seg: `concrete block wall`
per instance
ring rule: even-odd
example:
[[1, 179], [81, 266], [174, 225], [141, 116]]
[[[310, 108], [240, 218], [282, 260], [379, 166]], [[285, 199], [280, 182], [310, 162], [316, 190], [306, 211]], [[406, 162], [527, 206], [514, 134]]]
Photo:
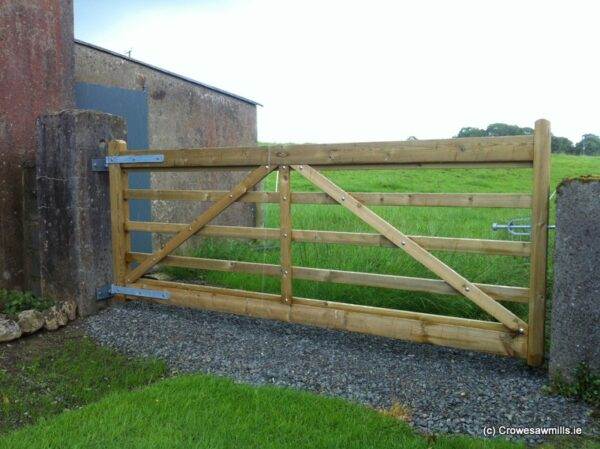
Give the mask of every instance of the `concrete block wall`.
[[583, 363], [589, 367], [593, 373], [600, 376], [600, 178], [586, 177], [563, 181], [557, 190], [556, 242], [554, 264], [554, 289], [551, 316], [551, 334], [549, 368], [551, 377], [560, 376], [568, 381], [573, 381], [574, 374], [578, 366]]
[[[148, 91], [148, 139], [150, 148], [163, 149], [256, 145], [256, 104], [222, 92], [202, 86], [125, 58], [82, 44], [77, 44], [75, 50], [75, 81], [136, 90]], [[206, 170], [196, 172], [174, 173], [152, 173], [151, 184], [154, 189], [211, 189], [228, 190], [245, 176], [246, 172], [218, 172]], [[210, 203], [170, 201], [152, 201], [152, 217], [154, 221], [175, 222], [189, 222], [208, 207]], [[215, 220], [214, 224], [253, 226], [260, 221], [256, 206], [250, 203], [235, 203]], [[154, 244], [164, 243], [169, 236], [158, 236]]]
[[39, 115], [48, 111], [72, 107], [73, 101], [73, 13], [71, 0], [13, 0], [0, 2], [0, 84], [2, 92], [0, 98], [0, 212], [0, 288], [22, 288], [24, 281], [22, 202], [23, 197], [21, 167], [23, 163], [31, 162], [35, 159], [36, 147], [36, 120]]

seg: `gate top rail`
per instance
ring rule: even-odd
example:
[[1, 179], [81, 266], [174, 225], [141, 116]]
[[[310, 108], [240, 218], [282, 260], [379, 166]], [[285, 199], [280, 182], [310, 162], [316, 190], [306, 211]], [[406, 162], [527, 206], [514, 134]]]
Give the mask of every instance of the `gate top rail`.
[[469, 138], [459, 138], [435, 140], [319, 144], [279, 145], [262, 146], [199, 148], [192, 149], [138, 150], [132, 151], [128, 150], [123, 154], [140, 156], [147, 155], [164, 155], [164, 161], [159, 163], [123, 163], [127, 169], [151, 169], [149, 170], [176, 168], [255, 167], [261, 165], [296, 165], [301, 164], [334, 168], [362, 168], [366, 167], [400, 165], [435, 166], [440, 163], [445, 166], [460, 166], [466, 164], [472, 164], [485, 166], [489, 164], [516, 164], [515, 166], [532, 167], [534, 136], [520, 136]]

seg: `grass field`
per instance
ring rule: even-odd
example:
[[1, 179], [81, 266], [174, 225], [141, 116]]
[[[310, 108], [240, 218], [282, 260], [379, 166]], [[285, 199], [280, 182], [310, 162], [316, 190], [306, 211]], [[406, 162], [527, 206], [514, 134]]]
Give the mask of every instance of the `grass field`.
[[[416, 170], [329, 171], [327, 175], [345, 190], [360, 192], [440, 192], [459, 193], [490, 192], [508, 193], [531, 192], [531, 169], [441, 170]], [[509, 240], [529, 238], [512, 236], [506, 232], [490, 230], [493, 222], [505, 222], [514, 217], [529, 217], [530, 211], [526, 209], [455, 208], [441, 207], [380, 206], [372, 208], [405, 233], [421, 235]], [[476, 318], [490, 318], [470, 301], [457, 297], [378, 288], [298, 280], [294, 280], [294, 292], [296, 296]], [[329, 244], [293, 243], [294, 265], [376, 273], [435, 278], [433, 274], [398, 249]], [[494, 256], [436, 251], [436, 255], [473, 282], [519, 286], [528, 286], [529, 259], [524, 257]], [[294, 205], [292, 209], [293, 229], [330, 230], [360, 232], [374, 232], [369, 227], [343, 208], [333, 205]], [[279, 264], [279, 246], [277, 242], [253, 242], [216, 239], [206, 239], [191, 255], [204, 257]], [[210, 284], [256, 291], [279, 292], [279, 279], [262, 276], [175, 268], [168, 268], [169, 273], [180, 279], [199, 278]], [[600, 174], [600, 158], [553, 155], [552, 160], [552, 190], [564, 178], [588, 174]], [[265, 206], [265, 227], [279, 227], [278, 205], [270, 204]], [[292, 180], [293, 191], [318, 191], [314, 187], [295, 173]], [[526, 317], [527, 308], [524, 304], [505, 303], [522, 317]], [[271, 175], [265, 182], [264, 190], [275, 191], [275, 176]], [[551, 222], [554, 223], [555, 199], [551, 203]], [[550, 255], [552, 254], [554, 232], [551, 231]], [[552, 277], [552, 257], [548, 274]]]
[[0, 344], [0, 435], [16, 428], [35, 423], [42, 419], [95, 402], [110, 393], [127, 390], [151, 384], [166, 375], [166, 365], [162, 362], [148, 359], [132, 360], [105, 348], [99, 347], [79, 332], [74, 332], [70, 329], [64, 329], [59, 332], [39, 334], [9, 345]]
[[134, 392], [116, 392], [96, 403], [78, 410], [66, 412], [54, 418], [0, 438], [0, 449], [73, 448], [170, 448], [262, 448], [341, 448], [464, 449], [487, 448], [494, 449], [525, 448], [523, 444], [462, 438], [441, 437], [431, 441], [413, 432], [404, 422], [370, 409], [343, 401], [285, 389], [266, 387], [256, 388], [213, 377], [197, 375], [170, 379]]

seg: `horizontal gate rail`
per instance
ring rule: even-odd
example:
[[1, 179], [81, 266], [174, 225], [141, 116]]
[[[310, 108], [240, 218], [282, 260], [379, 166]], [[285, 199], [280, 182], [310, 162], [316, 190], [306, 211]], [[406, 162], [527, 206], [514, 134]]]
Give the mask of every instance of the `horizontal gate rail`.
[[[398, 206], [458, 207], [495, 208], [531, 208], [531, 195], [527, 194], [464, 193], [384, 193], [348, 192], [365, 205]], [[126, 199], [174, 200], [193, 201], [217, 201], [229, 193], [228, 191], [218, 190], [162, 190], [140, 189], [128, 189], [123, 193]], [[323, 204], [336, 205], [337, 203], [326, 194], [307, 192], [296, 193], [291, 192], [291, 202], [297, 204]], [[281, 195], [277, 192], [249, 192], [239, 201], [250, 203], [279, 203]]]
[[255, 167], [261, 165], [291, 165], [304, 164], [318, 166], [346, 166], [412, 164], [436, 164], [440, 163], [453, 164], [468, 163], [472, 164], [487, 163], [520, 163], [533, 161], [533, 136], [511, 136], [509, 137], [448, 139], [440, 140], [426, 140], [395, 142], [371, 142], [363, 143], [307, 145], [277, 145], [262, 147], [211, 148], [139, 151], [128, 151], [129, 155], [162, 154], [165, 159], [162, 163], [145, 164], [141, 163], [123, 164], [127, 169], [150, 169], [210, 167]]
[[[483, 254], [530, 257], [530, 242], [481, 239], [423, 236], [408, 235], [408, 237], [427, 249], [441, 251], [464, 252]], [[398, 247], [381, 235], [372, 233], [333, 231], [299, 230], [292, 230], [292, 240], [296, 242], [339, 244], [348, 244], [360, 246]], [[279, 230], [275, 228], [265, 228], [234, 226], [207, 225], [195, 235], [208, 237], [265, 240], [279, 240]], [[188, 224], [174, 223], [127, 221], [124, 228], [128, 231], [140, 231], [170, 234], [178, 232], [186, 228]]]
[[[292, 266], [293, 277], [297, 279], [347, 284], [424, 292], [448, 295], [457, 295], [461, 294], [444, 281], [432, 279], [339, 270]], [[281, 265], [263, 263], [181, 256], [168, 256], [161, 262], [165, 265], [188, 268], [271, 276], [281, 276]], [[528, 303], [529, 293], [529, 288], [474, 283], [480, 288], [496, 300], [523, 303]], [[127, 253], [127, 262], [144, 262], [150, 255], [149, 253]]]
[[[109, 142], [109, 155], [117, 162], [109, 165], [111, 196], [114, 273], [116, 287], [162, 291], [170, 295], [165, 304], [195, 307], [347, 330], [526, 358], [530, 365], [542, 364], [547, 249], [550, 131], [548, 121], [539, 120], [533, 135], [527, 136], [338, 144], [274, 145], [259, 147], [218, 148], [129, 151], [123, 141]], [[411, 193], [348, 192], [335, 185], [319, 170], [416, 169], [438, 169], [442, 168], [472, 169], [487, 168], [533, 168], [533, 190], [523, 193]], [[448, 237], [407, 235], [384, 220], [369, 206], [402, 206], [528, 209], [532, 211], [532, 236], [530, 242]], [[304, 298], [294, 295], [292, 279], [337, 283], [467, 297], [498, 321], [483, 321]], [[442, 279], [431, 279], [298, 266], [293, 265], [292, 242], [322, 244], [343, 244], [401, 249]], [[472, 283], [429, 251], [447, 251], [531, 258], [530, 287]], [[243, 181], [231, 190], [142, 190], [127, 188], [128, 171], [186, 171], [204, 170], [253, 170]], [[280, 277], [281, 293], [270, 294], [207, 286], [153, 280], [141, 276], [157, 264], [197, 269]], [[189, 257], [172, 254], [175, 249], [193, 236], [279, 241], [281, 250], [278, 264]], [[294, 204], [341, 205], [372, 227], [377, 232], [351, 232], [293, 229], [291, 208]], [[129, 218], [127, 202], [135, 199], [211, 202], [207, 210], [190, 223], [170, 223], [133, 221]], [[279, 204], [280, 228], [262, 228], [214, 225], [209, 223], [234, 202]], [[133, 230], [173, 235], [163, 247], [152, 254], [131, 252], [130, 235]], [[296, 171], [318, 187], [321, 192], [294, 192], [291, 185], [290, 170]], [[252, 190], [273, 170], [279, 171], [278, 191], [270, 192]], [[529, 304], [528, 323], [502, 305], [504, 301]], [[136, 157], [157, 156], [157, 161], [147, 164]]]
[[169, 304], [174, 306], [198, 308], [323, 327], [440, 345], [517, 357], [527, 357], [527, 336], [516, 336], [499, 323], [390, 309], [294, 297], [294, 303], [290, 306], [282, 303], [279, 295], [155, 280], [142, 278], [133, 285], [143, 288], [163, 289], [171, 294]]

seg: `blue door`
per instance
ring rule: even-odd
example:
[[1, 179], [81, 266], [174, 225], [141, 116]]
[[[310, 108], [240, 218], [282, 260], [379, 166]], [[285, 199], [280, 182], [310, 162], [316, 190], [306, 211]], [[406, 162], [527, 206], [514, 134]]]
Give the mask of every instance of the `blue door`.
[[[85, 83], [76, 83], [75, 90], [75, 100], [77, 108], [95, 110], [121, 116], [126, 120], [127, 130], [127, 140], [128, 148], [135, 149], [147, 149], [149, 145], [148, 138], [148, 99], [147, 92]], [[131, 220], [151, 221], [151, 207], [150, 200], [129, 200]], [[131, 236], [132, 250], [136, 252], [152, 252], [152, 242], [150, 233], [134, 231]], [[129, 175], [129, 187], [139, 189], [150, 188], [150, 172], [136, 172]]]

